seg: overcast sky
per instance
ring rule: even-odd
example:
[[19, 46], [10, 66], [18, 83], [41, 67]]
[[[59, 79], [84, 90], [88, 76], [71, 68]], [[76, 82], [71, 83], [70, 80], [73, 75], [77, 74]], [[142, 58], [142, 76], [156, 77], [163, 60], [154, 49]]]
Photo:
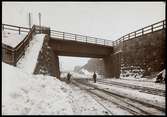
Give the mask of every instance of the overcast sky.
[[[34, 24], [38, 24], [38, 12], [42, 12], [42, 25], [49, 26], [53, 29], [62, 31], [69, 32], [86, 35], [107, 39], [111, 40], [115, 40], [127, 33], [134, 31], [138, 29], [159, 21], [165, 19], [165, 2], [2, 2], [2, 22], [15, 25], [28, 26], [28, 12], [32, 12], [32, 19]], [[84, 59], [80, 60], [77, 58], [70, 59], [61, 57], [60, 62], [62, 62], [62, 66], [67, 69], [72, 69], [76, 64], [81, 65], [85, 64], [88, 59]]]

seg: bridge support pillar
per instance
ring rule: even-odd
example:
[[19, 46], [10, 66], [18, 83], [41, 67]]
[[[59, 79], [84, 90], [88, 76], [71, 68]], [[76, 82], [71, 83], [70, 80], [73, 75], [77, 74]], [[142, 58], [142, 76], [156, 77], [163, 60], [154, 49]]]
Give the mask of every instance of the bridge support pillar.
[[55, 55], [55, 69], [56, 77], [59, 78], [60, 78], [60, 74], [59, 61], [58, 55]]
[[120, 77], [121, 63], [121, 58], [120, 53], [116, 53], [118, 54], [113, 54], [110, 56], [106, 56], [108, 57], [103, 58], [104, 62], [104, 74], [105, 78], [113, 78], [114, 77], [119, 78]]
[[105, 78], [114, 77], [113, 74], [113, 68], [114, 70], [113, 65], [113, 61], [112, 56], [108, 56], [104, 58], [103, 57], [104, 65], [104, 74]]
[[121, 52], [117, 53], [116, 53], [112, 55], [113, 57], [113, 61], [114, 73], [114, 77], [119, 78], [120, 78], [121, 68]]

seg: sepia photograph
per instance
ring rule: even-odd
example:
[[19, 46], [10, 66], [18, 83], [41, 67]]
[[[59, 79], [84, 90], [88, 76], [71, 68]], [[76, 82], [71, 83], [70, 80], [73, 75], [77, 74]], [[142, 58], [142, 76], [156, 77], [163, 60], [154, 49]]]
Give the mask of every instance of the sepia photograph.
[[76, 1], [62, 2], [58, 1], [52, 2], [42, 1], [41, 2], [1, 1], [2, 11], [2, 21], [1, 28], [2, 38], [2, 97], [2, 115], [133, 115], [166, 115], [166, 77], [165, 46], [166, 36], [166, 2], [162, 1], [150, 2], [142, 2], [138, 1], [134, 2], [115, 2], [100, 2]]

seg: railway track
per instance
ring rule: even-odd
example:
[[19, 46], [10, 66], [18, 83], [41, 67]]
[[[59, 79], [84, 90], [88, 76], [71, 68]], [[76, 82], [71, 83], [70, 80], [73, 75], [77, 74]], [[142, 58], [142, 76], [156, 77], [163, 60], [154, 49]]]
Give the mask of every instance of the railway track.
[[142, 92], [155, 95], [164, 96], [165, 98], [165, 90], [162, 90], [153, 88], [140, 86], [129, 84], [122, 83], [113, 81], [107, 81], [99, 79], [98, 78], [97, 82], [102, 84], [111, 85], [109, 86], [115, 85], [122, 86], [120, 87], [125, 87], [133, 89], [139, 90], [139, 92]]
[[[165, 90], [157, 89], [149, 87], [137, 86], [138, 85], [128, 84], [122, 83], [113, 81], [109, 81], [104, 79], [97, 79], [97, 82], [100, 84], [102, 84], [110, 86], [116, 85], [121, 87], [125, 87], [137, 90], [139, 90], [139, 92], [141, 92], [151, 94], [165, 97], [166, 93]], [[92, 81], [92, 79], [82, 79], [82, 80], [87, 81], [90, 80], [88, 81]], [[81, 80], [80, 78], [79, 80]]]
[[76, 85], [77, 86], [81, 89], [85, 90], [89, 93], [95, 97], [101, 98], [102, 100], [106, 100], [118, 106], [118, 107], [127, 111], [133, 115], [165, 115], [165, 108], [160, 107], [156, 105], [154, 105], [137, 100], [122, 96], [123, 95], [116, 94], [112, 92], [108, 91], [105, 90], [95, 86], [89, 83], [85, 80], [81, 80], [77, 79], [78, 80], [74, 79], [76, 80], [72, 80], [72, 84]]

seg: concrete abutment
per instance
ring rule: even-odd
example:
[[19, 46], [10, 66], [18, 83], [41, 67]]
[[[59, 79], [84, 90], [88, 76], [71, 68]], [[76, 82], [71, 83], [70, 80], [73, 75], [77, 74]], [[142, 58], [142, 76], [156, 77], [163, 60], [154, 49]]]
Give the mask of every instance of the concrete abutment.
[[115, 53], [117, 54], [113, 54], [109, 56], [107, 56], [103, 58], [104, 64], [104, 74], [105, 78], [114, 78], [112, 77], [119, 78], [120, 76], [121, 62], [121, 53]]

